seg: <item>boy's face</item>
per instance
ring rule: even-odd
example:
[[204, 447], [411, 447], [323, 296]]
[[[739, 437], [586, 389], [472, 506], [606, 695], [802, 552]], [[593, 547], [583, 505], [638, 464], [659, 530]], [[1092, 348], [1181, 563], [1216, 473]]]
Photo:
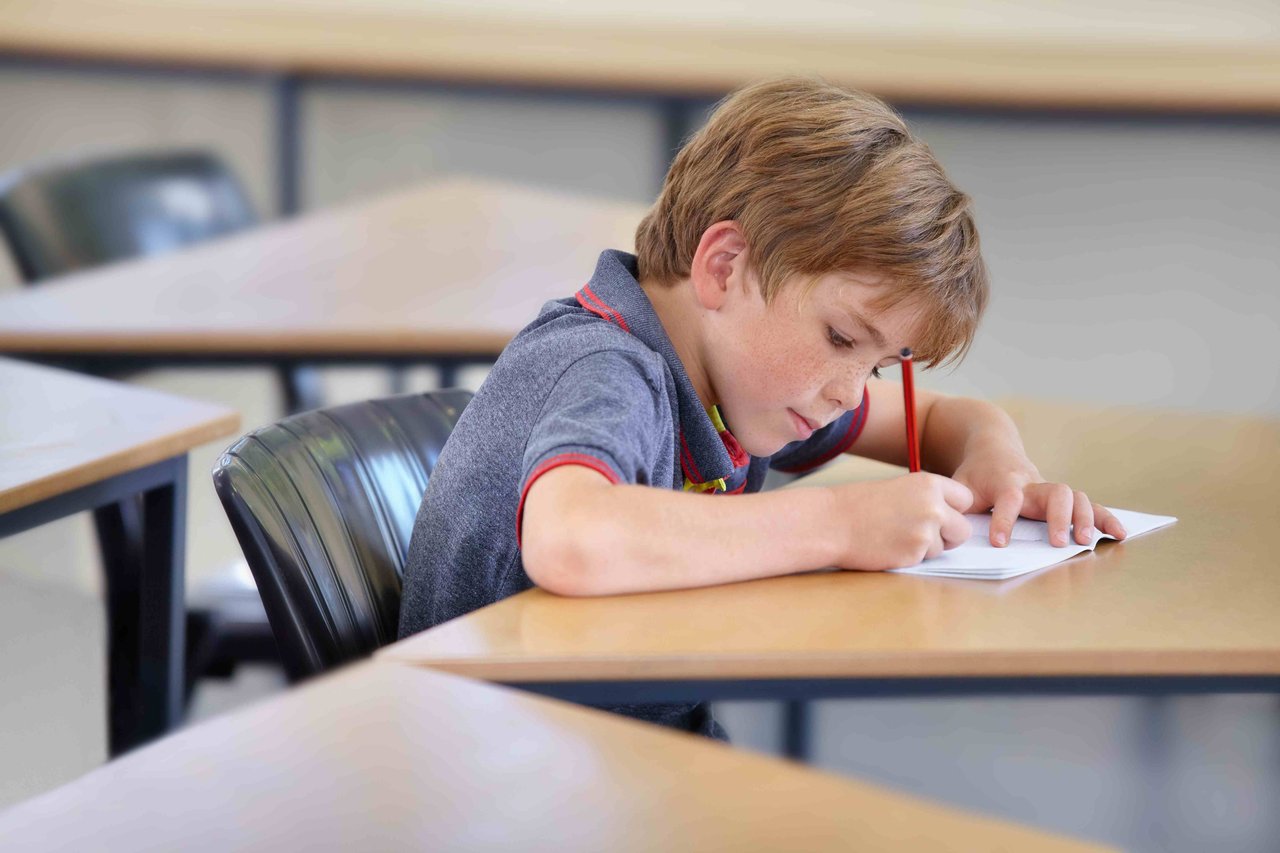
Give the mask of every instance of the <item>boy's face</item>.
[[912, 305], [902, 305], [877, 313], [870, 308], [883, 280], [872, 273], [833, 273], [821, 277], [812, 291], [802, 298], [802, 288], [789, 281], [770, 306], [765, 304], [752, 271], [735, 272], [724, 303], [712, 321], [714, 337], [706, 353], [707, 370], [726, 423], [745, 451], [767, 457], [791, 442], [803, 439], [861, 403], [866, 382], [873, 370], [898, 363], [900, 350], [913, 344], [918, 313]]

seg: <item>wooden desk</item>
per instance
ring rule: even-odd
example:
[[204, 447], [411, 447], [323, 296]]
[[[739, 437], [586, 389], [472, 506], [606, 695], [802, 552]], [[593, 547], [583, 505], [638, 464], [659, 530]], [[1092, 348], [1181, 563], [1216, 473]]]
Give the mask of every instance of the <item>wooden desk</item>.
[[[239, 427], [239, 415], [223, 407], [186, 400], [139, 388], [0, 358], [0, 537], [82, 511], [94, 510], [103, 544], [108, 606], [109, 748], [114, 755], [169, 729], [180, 720], [184, 685], [184, 568], [187, 450], [232, 433]], [[137, 539], [129, 536], [119, 503], [140, 495], [143, 507]]]
[[[1044, 475], [1076, 484], [1107, 505], [1178, 516], [1178, 524], [1126, 543], [1104, 542], [1096, 551], [1034, 574], [1002, 582], [956, 580], [869, 573], [818, 573], [685, 591], [589, 599], [561, 598], [533, 589], [385, 648], [382, 658], [513, 684], [565, 698], [591, 702], [1003, 692], [1149, 693], [1208, 690], [1280, 690], [1280, 579], [1271, 550], [1280, 490], [1280, 421], [1138, 409], [1099, 409], [1024, 401], [1009, 404]], [[901, 470], [849, 458], [816, 475], [818, 481], [895, 474]]]
[[0, 351], [101, 370], [186, 362], [436, 361], [440, 362], [491, 361], [547, 300], [572, 295], [591, 274], [603, 248], [632, 248], [635, 228], [646, 208], [478, 180], [451, 180], [356, 204], [335, 208], [165, 256], [117, 264], [0, 297]]
[[192, 850], [371, 849], [623, 851], [637, 850], [744, 851], [764, 850], [961, 851], [981, 850], [1066, 851], [1102, 849], [925, 802], [863, 783], [833, 777], [631, 721], [436, 673], [368, 662], [319, 680], [268, 702], [191, 728], [0, 815], [0, 839], [17, 850]]
[[338, 0], [260, 0], [238, 3], [209, 0], [7, 0], [0, 15], [0, 48], [19, 55], [272, 72], [294, 75], [379, 77], [678, 95], [716, 96], [747, 81], [780, 74], [807, 73], [857, 85], [891, 99], [916, 103], [1185, 110], [1280, 110], [1280, 47], [1273, 10], [1238, 0], [1225, 0], [1210, 13], [1193, 6], [1163, 6], [1155, 19], [1148, 8], [1085, 0], [1061, 8], [1044, 4], [873, 3], [842, 6], [811, 0], [778, 4], [690, 4], [667, 0], [602, 4], [496, 1], [480, 7], [448, 0], [368, 0], [357, 5]]

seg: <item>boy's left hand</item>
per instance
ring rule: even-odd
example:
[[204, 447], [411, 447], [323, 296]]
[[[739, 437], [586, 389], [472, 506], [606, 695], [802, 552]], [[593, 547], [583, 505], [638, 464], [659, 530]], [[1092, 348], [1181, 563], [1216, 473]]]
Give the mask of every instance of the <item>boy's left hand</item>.
[[1061, 547], [1067, 545], [1069, 528], [1074, 524], [1075, 538], [1079, 544], [1090, 544], [1095, 528], [1123, 540], [1127, 533], [1112, 513], [1101, 505], [1090, 501], [1086, 494], [1065, 484], [1046, 482], [1025, 454], [1011, 447], [995, 447], [966, 454], [964, 460], [951, 477], [972, 490], [974, 502], [967, 511], [972, 513], [992, 510], [990, 541], [995, 548], [1007, 545], [1015, 521], [1020, 516], [1048, 522], [1050, 544]]

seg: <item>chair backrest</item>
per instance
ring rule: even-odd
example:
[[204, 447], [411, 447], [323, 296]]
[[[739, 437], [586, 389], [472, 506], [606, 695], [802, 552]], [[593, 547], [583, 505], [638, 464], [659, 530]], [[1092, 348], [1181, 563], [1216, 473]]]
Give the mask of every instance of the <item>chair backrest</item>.
[[257, 215], [238, 181], [219, 159], [205, 151], [142, 153], [57, 163], [17, 170], [0, 177], [0, 227], [22, 277], [28, 283], [122, 259], [166, 252], [256, 225]]
[[396, 638], [403, 568], [415, 517], [441, 449], [472, 394], [463, 390], [445, 390], [337, 406], [294, 415], [244, 436], [224, 453], [213, 469], [214, 484], [254, 576], [288, 675], [295, 681], [368, 654]]

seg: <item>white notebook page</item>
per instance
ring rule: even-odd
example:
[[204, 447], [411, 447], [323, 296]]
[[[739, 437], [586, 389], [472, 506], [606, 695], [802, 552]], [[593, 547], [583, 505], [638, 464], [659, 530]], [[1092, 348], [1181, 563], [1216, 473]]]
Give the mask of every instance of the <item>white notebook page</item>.
[[[1092, 542], [1087, 545], [1076, 544], [1072, 533], [1067, 546], [1055, 547], [1049, 543], [1047, 522], [1020, 518], [1016, 521], [1009, 544], [1001, 549], [989, 545], [990, 513], [968, 515], [972, 528], [972, 535], [966, 543], [912, 567], [892, 570], [899, 573], [932, 576], [1000, 580], [1015, 577], [1061, 562], [1085, 551], [1094, 549], [1101, 540], [1115, 538], [1095, 532]], [[1129, 539], [1174, 523], [1177, 518], [1109, 508], [1125, 528]]]

